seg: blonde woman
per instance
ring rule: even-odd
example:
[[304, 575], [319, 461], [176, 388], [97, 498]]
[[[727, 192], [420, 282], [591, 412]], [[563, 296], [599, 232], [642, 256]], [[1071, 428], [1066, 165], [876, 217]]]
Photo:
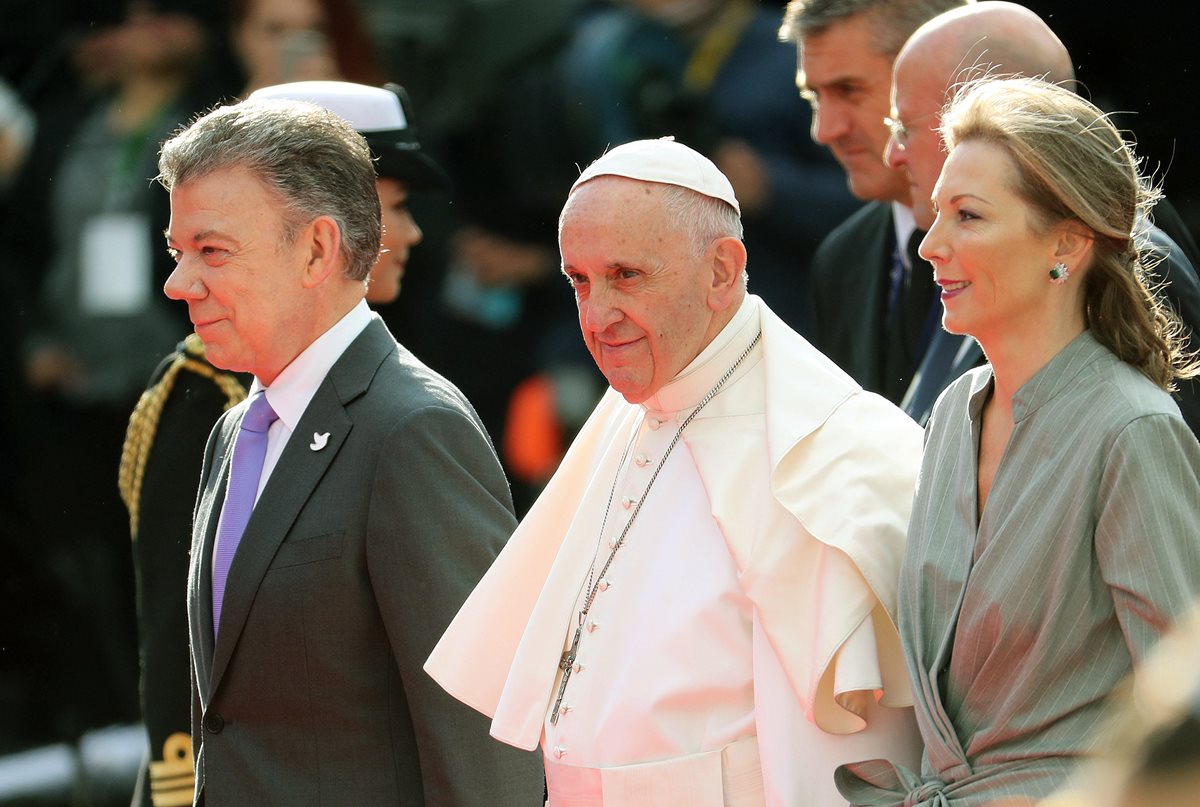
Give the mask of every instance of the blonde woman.
[[950, 153], [933, 195], [937, 218], [920, 247], [942, 290], [944, 329], [977, 338], [989, 363], [967, 374], [943, 393], [931, 417], [901, 575], [898, 614], [925, 752], [919, 773], [879, 760], [844, 767], [837, 775], [842, 792], [853, 804], [961, 807], [1032, 802], [1059, 787], [1075, 759], [1089, 752], [1105, 698], [1200, 591], [1200, 449], [1167, 391], [1175, 379], [1197, 375], [1196, 363], [1180, 353], [1178, 327], [1142, 281], [1145, 259], [1139, 249], [1138, 220], [1152, 202], [1129, 146], [1099, 110], [1070, 91], [1036, 80], [1006, 78], [964, 87], [943, 117], [942, 134]]

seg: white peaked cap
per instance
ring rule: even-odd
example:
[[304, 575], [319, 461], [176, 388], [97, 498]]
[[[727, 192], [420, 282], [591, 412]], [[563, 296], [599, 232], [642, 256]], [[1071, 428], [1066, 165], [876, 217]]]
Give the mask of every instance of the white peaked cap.
[[362, 133], [405, 129], [410, 126], [399, 99], [396, 94], [384, 88], [341, 81], [302, 81], [269, 86], [258, 89], [251, 93], [247, 100], [277, 99], [307, 101], [323, 107], [333, 112], [348, 122], [353, 128]]
[[342, 81], [293, 82], [260, 88], [251, 93], [247, 100], [269, 99], [303, 101], [318, 105], [341, 117], [365, 138], [376, 161], [375, 167], [379, 176], [403, 180], [413, 187], [448, 189], [450, 184], [446, 173], [422, 148], [417, 138], [407, 94], [402, 87], [392, 84], [378, 87]]
[[589, 180], [606, 175], [624, 177], [642, 181], [673, 185], [690, 189], [704, 195], [727, 202], [740, 214], [740, 207], [730, 182], [711, 160], [689, 147], [668, 137], [634, 141], [613, 148], [585, 168], [571, 188], [571, 192]]

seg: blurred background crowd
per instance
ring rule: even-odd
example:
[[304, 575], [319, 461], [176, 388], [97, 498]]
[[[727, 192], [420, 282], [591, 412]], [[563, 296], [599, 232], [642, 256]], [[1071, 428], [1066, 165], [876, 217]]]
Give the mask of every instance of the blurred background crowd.
[[[425, 234], [409, 263], [400, 299], [377, 308], [401, 343], [459, 385], [481, 413], [512, 482], [519, 513], [528, 507], [601, 392], [602, 382], [580, 340], [569, 288], [558, 273], [556, 218], [577, 171], [613, 144], [667, 133], [709, 155], [731, 180], [741, 201], [749, 254], [750, 288], [803, 335], [811, 325], [806, 264], [821, 238], [858, 208], [836, 161], [809, 137], [810, 110], [795, 88], [796, 48], [776, 40], [784, 0], [22, 0], [0, 0], [0, 599], [0, 758], [58, 743], [78, 754], [89, 731], [138, 723], [138, 649], [129, 517], [118, 495], [117, 470], [129, 415], [155, 367], [190, 330], [185, 308], [160, 293], [171, 265], [160, 235], [168, 220], [167, 194], [153, 181], [158, 143], [194, 114], [263, 86], [294, 80], [336, 78], [371, 84], [400, 82], [411, 97], [422, 144], [450, 174], [451, 191], [413, 195], [410, 205]], [[1084, 92], [1136, 133], [1140, 151], [1195, 234], [1200, 238], [1200, 136], [1186, 92], [1197, 72], [1177, 4], [1154, 0], [1138, 5], [1136, 26], [1120, 5], [1033, 0], [1027, 4], [1051, 24], [1075, 57]], [[99, 791], [75, 788], [70, 803], [104, 803]]]

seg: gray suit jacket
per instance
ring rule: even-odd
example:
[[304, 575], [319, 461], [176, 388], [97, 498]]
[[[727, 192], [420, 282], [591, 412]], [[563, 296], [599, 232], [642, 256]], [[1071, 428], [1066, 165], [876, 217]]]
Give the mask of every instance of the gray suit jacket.
[[[376, 318], [341, 356], [315, 393], [262, 493], [234, 558], [227, 586], [218, 641], [214, 647], [211, 613], [211, 555], [235, 437], [246, 403], [221, 418], [208, 442], [194, 524], [188, 600], [194, 694], [193, 740], [197, 755], [196, 802], [214, 805], [541, 805], [543, 782], [539, 758], [491, 740], [486, 719], [448, 696], [425, 675], [421, 664], [515, 526], [507, 485], [488, 437], [470, 405], [452, 385], [417, 361]], [[320, 451], [310, 448], [313, 433], [329, 432], [328, 443]]]

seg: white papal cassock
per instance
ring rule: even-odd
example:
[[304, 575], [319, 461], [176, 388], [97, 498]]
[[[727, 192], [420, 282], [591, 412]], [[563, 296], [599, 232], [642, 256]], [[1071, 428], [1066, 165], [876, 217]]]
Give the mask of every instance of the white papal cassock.
[[[555, 476], [438, 644], [425, 668], [451, 694], [493, 718], [492, 735], [521, 748], [543, 747], [552, 807], [842, 805], [831, 776], [839, 763], [877, 757], [918, 762], [920, 747], [893, 619], [899, 559], [920, 457], [921, 431], [913, 422], [885, 400], [865, 392], [749, 294], [732, 321], [684, 371], [641, 405], [631, 405], [610, 389], [580, 433]], [[559, 668], [590, 590], [589, 575], [599, 581], [556, 720], [550, 721], [564, 672]], [[680, 425], [761, 332], [762, 338], [665, 455]], [[633, 513], [637, 515], [606, 573], [598, 575]]]

